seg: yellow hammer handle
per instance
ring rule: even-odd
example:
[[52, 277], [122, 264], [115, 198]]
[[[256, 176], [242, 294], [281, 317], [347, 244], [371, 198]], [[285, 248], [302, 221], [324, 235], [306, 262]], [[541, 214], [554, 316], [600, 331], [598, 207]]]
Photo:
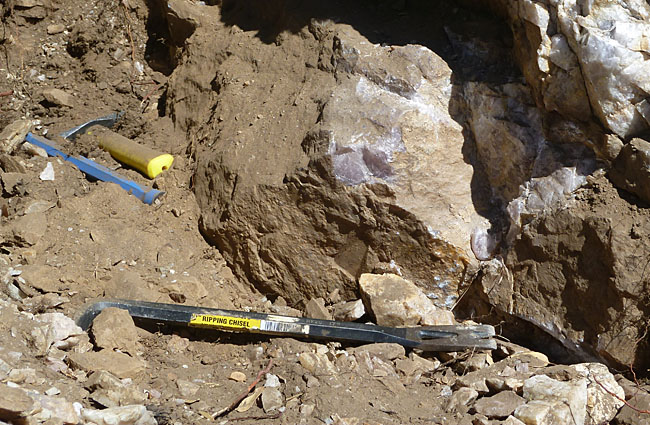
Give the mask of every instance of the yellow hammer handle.
[[96, 137], [100, 147], [110, 153], [113, 158], [139, 171], [148, 177], [152, 179], [165, 170], [171, 167], [174, 159], [172, 155], [163, 153], [137, 143], [121, 135], [103, 127], [96, 127], [89, 133]]

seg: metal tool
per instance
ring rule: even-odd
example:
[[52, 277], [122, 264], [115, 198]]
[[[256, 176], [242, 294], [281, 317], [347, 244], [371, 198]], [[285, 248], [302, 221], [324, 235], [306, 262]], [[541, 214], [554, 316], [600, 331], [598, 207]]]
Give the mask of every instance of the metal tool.
[[144, 186], [141, 186], [133, 181], [123, 177], [108, 168], [97, 163], [83, 156], [73, 157], [63, 152], [58, 144], [48, 139], [28, 133], [25, 139], [26, 141], [42, 148], [51, 156], [57, 156], [73, 164], [77, 167], [84, 173], [98, 180], [115, 183], [131, 194], [135, 196], [143, 202], [149, 204], [151, 204], [158, 198], [164, 194], [164, 192]]
[[487, 349], [496, 349], [496, 342], [492, 338], [495, 334], [494, 327], [487, 325], [457, 326], [453, 325], [395, 328], [357, 323], [294, 317], [251, 312], [234, 311], [192, 306], [116, 299], [99, 301], [86, 308], [76, 322], [80, 327], [87, 330], [96, 316], [104, 309], [114, 307], [127, 310], [132, 317], [175, 325], [236, 331], [244, 331], [274, 335], [315, 338], [342, 341], [377, 343], [382, 342], [396, 343], [407, 347], [416, 348], [426, 351], [461, 351], [468, 348]]
[[107, 128], [112, 128], [115, 124], [126, 112], [122, 111], [120, 112], [115, 112], [103, 117], [101, 117], [91, 120], [69, 130], [61, 133], [60, 136], [66, 139], [70, 140], [74, 140], [78, 136], [83, 134], [87, 132], [89, 128], [94, 126], [99, 125], [103, 126]]

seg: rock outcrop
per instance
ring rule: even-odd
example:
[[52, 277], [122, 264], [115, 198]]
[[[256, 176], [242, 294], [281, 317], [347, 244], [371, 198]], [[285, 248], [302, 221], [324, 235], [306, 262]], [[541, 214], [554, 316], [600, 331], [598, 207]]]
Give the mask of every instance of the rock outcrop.
[[[648, 364], [648, 342], [646, 332], [646, 319], [649, 312], [647, 270], [649, 242], [650, 215], [645, 211], [623, 201], [608, 181], [603, 176], [593, 180], [589, 191], [578, 192], [576, 201], [572, 202], [563, 210], [541, 215], [528, 224], [516, 238], [503, 265], [496, 260], [483, 268], [482, 276], [473, 289], [479, 293], [463, 297], [463, 310], [479, 315], [494, 307], [502, 313], [522, 319], [542, 329], [564, 344], [565, 349], [583, 359], [599, 358], [619, 367], [631, 365], [646, 368]], [[478, 307], [478, 298], [483, 299], [489, 307]]]
[[[168, 100], [171, 109], [183, 105], [178, 114], [171, 110], [177, 124], [201, 143], [195, 189], [202, 211], [201, 228], [206, 237], [218, 246], [236, 274], [266, 293], [284, 296], [293, 306], [339, 289], [344, 299], [355, 299], [360, 273], [395, 269], [441, 302], [456, 299], [475, 260], [470, 253], [469, 236], [474, 226], [489, 227], [488, 221], [479, 214], [477, 205], [490, 205], [487, 185], [473, 184], [474, 172], [462, 126], [452, 118], [454, 92], [449, 65], [429, 49], [416, 45], [385, 47], [373, 44], [351, 27], [326, 20], [312, 20], [296, 35], [282, 35], [275, 44], [268, 45], [235, 27], [228, 37], [215, 37], [213, 26], [198, 26], [191, 37], [184, 54], [171, 77]], [[250, 55], [222, 55], [236, 39], [250, 44]], [[255, 64], [262, 59], [268, 64], [262, 69]], [[303, 56], [282, 53], [285, 49]], [[262, 28], [273, 23], [259, 22]], [[215, 15], [225, 21], [233, 18]], [[236, 7], [227, 13], [238, 14]]]
[[650, 69], [646, 57], [650, 50], [650, 5], [643, 1], [631, 0], [582, 2], [573, 0], [541, 1], [520, 0], [509, 2], [491, 2], [491, 6], [507, 16], [513, 30], [516, 55], [527, 81], [533, 89], [538, 105], [550, 112], [556, 112], [565, 118], [581, 124], [576, 127], [586, 128], [593, 115], [608, 130], [624, 138], [638, 135], [649, 127], [650, 110], [646, 100], [649, 91]]

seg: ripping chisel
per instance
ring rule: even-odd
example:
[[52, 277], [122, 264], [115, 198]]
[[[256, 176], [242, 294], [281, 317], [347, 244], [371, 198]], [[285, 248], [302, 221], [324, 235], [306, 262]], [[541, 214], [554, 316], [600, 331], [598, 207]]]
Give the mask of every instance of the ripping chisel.
[[315, 338], [342, 341], [375, 343], [382, 342], [396, 343], [401, 345], [426, 351], [461, 351], [468, 348], [485, 349], [496, 349], [496, 342], [492, 337], [496, 334], [492, 325], [445, 325], [396, 328], [350, 322], [345, 322], [250, 312], [225, 310], [195, 306], [115, 299], [96, 302], [88, 306], [76, 321], [83, 330], [88, 330], [96, 316], [105, 309], [111, 307], [127, 310], [133, 318], [149, 320], [166, 324], [234, 331], [260, 333], [270, 335]]

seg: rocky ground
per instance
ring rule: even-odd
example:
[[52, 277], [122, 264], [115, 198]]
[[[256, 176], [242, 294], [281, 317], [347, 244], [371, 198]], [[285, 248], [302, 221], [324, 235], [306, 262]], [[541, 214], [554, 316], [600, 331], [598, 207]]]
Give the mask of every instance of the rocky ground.
[[[2, 27], [0, 34], [0, 212], [0, 423], [93, 424], [277, 423], [292, 424], [622, 424], [650, 423], [646, 362], [634, 356], [647, 340], [639, 326], [615, 341], [620, 349], [594, 350], [618, 370], [590, 360], [554, 348], [558, 335], [532, 333], [528, 324], [503, 316], [509, 301], [525, 292], [532, 301], [518, 305], [515, 317], [533, 316], [558, 287], [537, 288], [539, 276], [550, 281], [563, 269], [573, 286], [562, 295], [574, 300], [542, 311], [539, 316], [573, 326], [561, 342], [610, 337], [608, 321], [585, 307], [602, 299], [583, 282], [595, 281], [614, 290], [602, 310], [631, 311], [624, 320], [644, 320], [647, 290], [633, 285], [644, 280], [648, 215], [644, 202], [615, 188], [603, 173], [593, 175], [557, 220], [537, 216], [502, 257], [480, 263], [469, 251], [472, 226], [491, 225], [495, 233], [508, 226], [494, 210], [505, 207], [490, 196], [478, 149], [467, 145], [461, 118], [501, 113], [498, 106], [475, 105], [466, 97], [485, 88], [424, 85], [413, 104], [393, 96], [411, 90], [418, 79], [508, 84], [522, 80], [515, 65], [507, 60], [512, 40], [498, 31], [488, 38], [500, 54], [489, 56], [476, 43], [476, 21], [491, 29], [496, 17], [466, 19], [467, 11], [447, 7], [436, 19], [454, 23], [429, 34], [429, 15], [413, 13], [404, 2], [360, 3], [331, 21], [333, 6], [289, 12], [255, 1], [249, 10], [229, 1], [209, 6], [202, 2], [9, 0], [1, 5]], [[464, 319], [493, 321], [501, 336], [496, 350], [430, 354], [392, 344], [347, 345], [172, 327], [158, 323], [136, 323], [120, 309], [103, 311], [87, 333], [73, 323], [88, 303], [101, 298], [121, 298], [393, 325], [445, 324]], [[124, 166], [83, 137], [72, 143], [58, 133], [117, 110], [126, 112], [113, 130], [137, 142], [175, 155], [174, 165], [152, 181]], [[148, 206], [113, 184], [89, 180], [72, 165], [21, 142], [28, 130], [60, 143], [70, 154], [87, 156], [141, 184], [165, 191], [164, 197]], [[322, 158], [332, 140], [353, 131], [389, 134], [396, 109], [408, 156], [395, 147], [394, 169], [386, 168], [385, 151], [342, 146], [330, 172]], [[364, 97], [339, 103], [366, 82], [391, 81], [375, 94], [381, 115], [363, 116]], [[439, 155], [473, 185], [464, 188], [456, 174], [415, 167], [418, 156]], [[423, 116], [446, 116], [438, 121], [444, 151], [430, 152], [417, 135], [433, 131]], [[526, 173], [518, 168], [499, 181], [510, 202]], [[364, 187], [352, 189], [340, 182], [347, 163], [363, 159], [364, 173], [345, 177]], [[422, 199], [445, 211], [441, 235], [429, 225], [436, 219]], [[478, 49], [475, 56], [454, 52], [441, 38]], [[280, 16], [281, 28], [259, 26], [260, 16]], [[369, 43], [384, 43], [380, 54], [355, 55]], [[447, 190], [433, 190], [417, 180], [437, 178]], [[599, 243], [609, 247], [592, 256], [580, 254]], [[423, 43], [440, 56], [422, 52], [408, 43]], [[490, 289], [504, 278], [523, 283]], [[640, 379], [620, 365], [634, 365]], [[437, 105], [432, 111], [421, 106], [420, 100]], [[247, 398], [222, 412], [243, 394]]]

